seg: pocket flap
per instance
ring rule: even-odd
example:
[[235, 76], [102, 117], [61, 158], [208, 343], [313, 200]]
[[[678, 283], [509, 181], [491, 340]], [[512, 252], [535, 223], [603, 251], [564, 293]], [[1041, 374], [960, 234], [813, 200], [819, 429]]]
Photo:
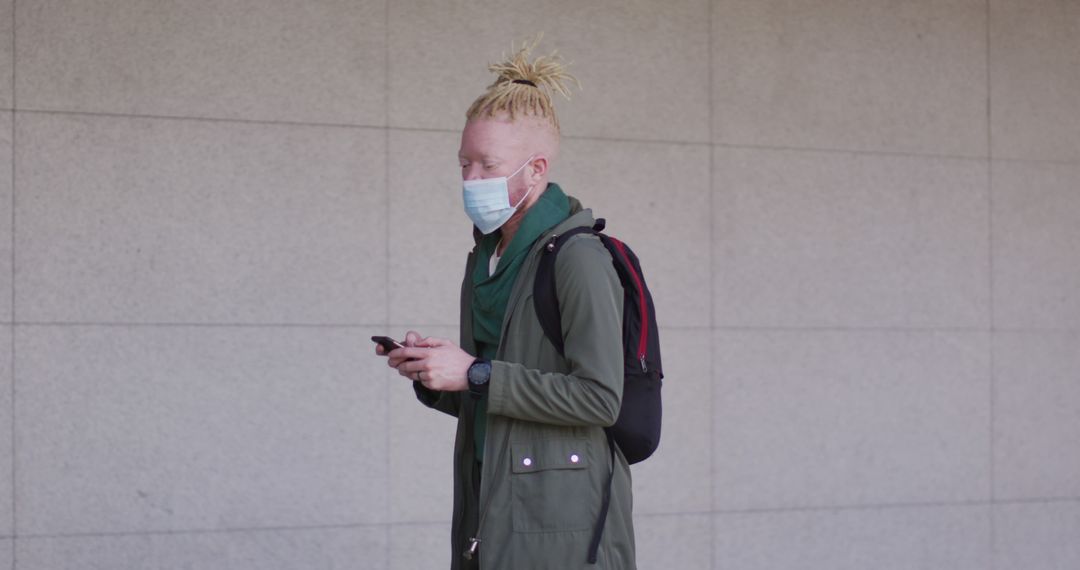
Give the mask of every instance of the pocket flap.
[[511, 443], [512, 467], [512, 473], [527, 473], [552, 469], [582, 469], [588, 466], [589, 450], [589, 439], [556, 439], [552, 440], [531, 441]]

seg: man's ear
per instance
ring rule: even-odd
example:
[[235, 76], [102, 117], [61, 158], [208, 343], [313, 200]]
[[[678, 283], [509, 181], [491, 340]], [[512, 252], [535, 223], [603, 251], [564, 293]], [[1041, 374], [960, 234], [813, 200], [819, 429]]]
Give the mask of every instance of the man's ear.
[[535, 157], [527, 168], [530, 178], [533, 183], [544, 177], [548, 173], [549, 163], [547, 157], [541, 154]]

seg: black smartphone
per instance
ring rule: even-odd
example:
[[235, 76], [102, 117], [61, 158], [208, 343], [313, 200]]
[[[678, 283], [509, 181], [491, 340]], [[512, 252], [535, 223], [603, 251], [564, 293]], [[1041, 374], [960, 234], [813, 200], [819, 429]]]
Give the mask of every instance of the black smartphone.
[[397, 348], [405, 348], [404, 344], [388, 336], [371, 336], [372, 341], [383, 347], [385, 354]]

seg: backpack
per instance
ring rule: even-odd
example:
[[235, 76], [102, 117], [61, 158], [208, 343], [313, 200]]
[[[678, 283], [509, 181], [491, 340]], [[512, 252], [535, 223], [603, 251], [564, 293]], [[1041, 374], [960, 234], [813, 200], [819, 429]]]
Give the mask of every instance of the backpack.
[[624, 291], [623, 336], [624, 368], [624, 384], [622, 404], [616, 423], [605, 429], [632, 465], [649, 457], [659, 445], [662, 411], [660, 392], [663, 378], [657, 325], [652, 297], [644, 279], [637, 256], [620, 240], [602, 233], [607, 221], [601, 218], [590, 228], [582, 226], [551, 237], [542, 252], [534, 284], [534, 306], [543, 330], [560, 355], [564, 354], [560, 312], [555, 287], [555, 259], [562, 246], [572, 237], [580, 233], [589, 233], [598, 236], [610, 254]]
[[[561, 321], [555, 282], [555, 261], [560, 248], [574, 235], [585, 233], [596, 235], [608, 250], [624, 291], [623, 334], [624, 369], [623, 397], [618, 418], [612, 426], [605, 428], [613, 460], [616, 444], [631, 465], [649, 458], [659, 445], [662, 415], [661, 392], [663, 376], [657, 326], [653, 301], [643, 276], [637, 256], [621, 241], [602, 232], [607, 223], [601, 217], [591, 228], [580, 226], [551, 237], [543, 247], [534, 283], [534, 305], [541, 327], [560, 355], [564, 355]], [[610, 490], [614, 468], [608, 479], [600, 515], [590, 548], [588, 562], [596, 563], [599, 543], [610, 501]]]

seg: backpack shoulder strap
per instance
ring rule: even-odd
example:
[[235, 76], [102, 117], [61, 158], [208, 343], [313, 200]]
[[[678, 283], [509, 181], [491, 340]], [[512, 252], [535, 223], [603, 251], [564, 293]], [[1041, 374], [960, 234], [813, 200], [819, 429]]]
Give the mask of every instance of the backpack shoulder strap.
[[543, 247], [534, 283], [534, 306], [541, 326], [545, 334], [555, 347], [560, 355], [564, 355], [564, 345], [561, 326], [561, 315], [556, 293], [555, 272], [555, 262], [558, 252], [567, 241], [574, 236], [583, 233], [597, 234], [604, 229], [606, 222], [602, 217], [592, 227], [580, 226], [571, 229], [561, 234], [553, 235]]

